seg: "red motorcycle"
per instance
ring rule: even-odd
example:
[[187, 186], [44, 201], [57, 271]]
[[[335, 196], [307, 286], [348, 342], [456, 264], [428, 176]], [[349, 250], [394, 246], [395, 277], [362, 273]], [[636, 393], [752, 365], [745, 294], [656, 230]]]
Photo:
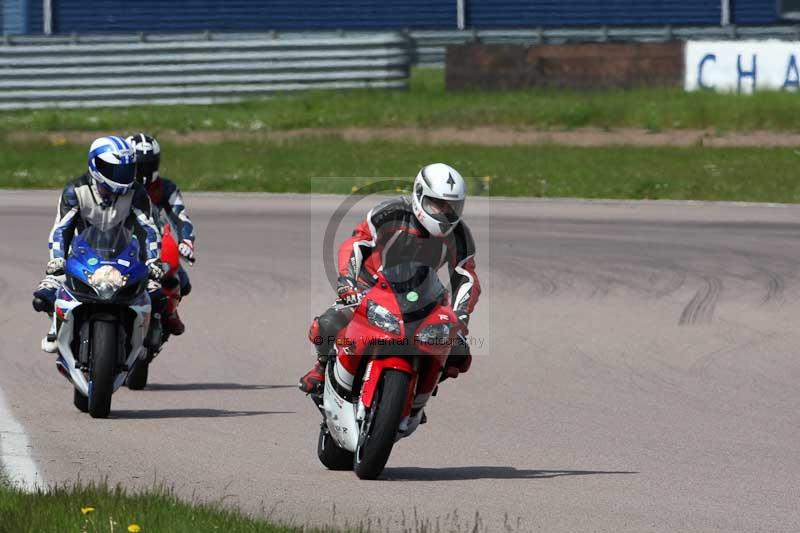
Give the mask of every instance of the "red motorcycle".
[[420, 263], [409, 263], [385, 269], [378, 273], [375, 283], [357, 306], [343, 337], [336, 339], [337, 354], [328, 361], [324, 393], [312, 396], [323, 417], [318, 440], [318, 457], [327, 468], [335, 470], [354, 470], [360, 479], [375, 479], [383, 471], [395, 442], [410, 435], [425, 421], [424, 408], [430, 397], [435, 394], [450, 350], [457, 338], [459, 323], [450, 306], [449, 294], [432, 268]]
[[157, 320], [151, 320], [149, 329], [144, 341], [145, 349], [142, 353], [141, 358], [137, 359], [126, 380], [127, 387], [132, 390], [141, 390], [146, 387], [149, 374], [149, 365], [160, 352], [170, 336], [162, 322], [167, 315], [174, 310], [177, 303], [176, 299], [180, 292], [178, 273], [181, 258], [176, 240], [173, 235], [170, 224], [165, 224], [163, 230], [161, 252], [161, 264], [166, 267], [163, 279], [161, 292], [164, 300], [154, 306], [153, 318]]

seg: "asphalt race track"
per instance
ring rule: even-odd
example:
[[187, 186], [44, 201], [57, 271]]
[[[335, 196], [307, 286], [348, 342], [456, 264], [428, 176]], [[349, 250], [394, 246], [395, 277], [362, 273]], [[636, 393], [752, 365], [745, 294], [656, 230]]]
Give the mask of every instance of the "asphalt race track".
[[[800, 332], [800, 206], [509, 200], [470, 200], [466, 214], [477, 236], [484, 295], [471, 325], [477, 352], [471, 373], [443, 384], [427, 410], [429, 423], [396, 446], [382, 481], [362, 482], [351, 473], [325, 471], [314, 454], [319, 417], [310, 401], [295, 389], [296, 378], [312, 364], [311, 348], [304, 335], [313, 312], [320, 312], [333, 296], [322, 275], [321, 231], [341, 197], [190, 194], [186, 200], [198, 229], [197, 265], [191, 272], [195, 291], [181, 307], [188, 334], [172, 339], [151, 369], [151, 388], [137, 393], [124, 389], [114, 396], [110, 420], [94, 420], [73, 409], [71, 387], [55, 370], [54, 357], [38, 350], [48, 320], [30, 310], [30, 294], [43, 272], [57, 192], [0, 192], [0, 388], [29, 437], [35, 462], [47, 483], [102, 479], [136, 488], [166, 482], [187, 498], [218, 501], [300, 524], [368, 524], [374, 529], [474, 530], [505, 531], [800, 531]], [[340, 236], [368, 209], [364, 202], [345, 219]]]

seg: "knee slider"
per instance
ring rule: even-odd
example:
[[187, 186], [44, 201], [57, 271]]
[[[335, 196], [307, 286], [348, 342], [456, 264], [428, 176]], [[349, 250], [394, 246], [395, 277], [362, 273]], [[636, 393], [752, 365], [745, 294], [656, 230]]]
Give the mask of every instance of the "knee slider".
[[324, 337], [336, 335], [347, 323], [347, 320], [342, 317], [340, 313], [330, 310], [324, 313], [316, 319], [319, 325], [319, 334]]
[[311, 342], [316, 344], [314, 339], [321, 336], [320, 329], [319, 317], [315, 317], [312, 322], [309, 328], [308, 334], [308, 338]]

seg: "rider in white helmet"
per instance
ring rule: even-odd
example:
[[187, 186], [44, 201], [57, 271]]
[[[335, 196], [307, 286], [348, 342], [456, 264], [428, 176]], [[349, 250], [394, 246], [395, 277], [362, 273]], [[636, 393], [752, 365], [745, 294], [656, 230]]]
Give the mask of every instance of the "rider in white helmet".
[[[89, 147], [87, 172], [69, 182], [62, 191], [54, 224], [49, 237], [50, 259], [47, 264], [46, 275], [34, 293], [33, 306], [36, 311], [52, 312], [57, 291], [63, 278], [65, 264], [73, 237], [88, 227], [110, 228], [123, 224], [134, 232], [140, 243], [144, 243], [142, 250], [142, 259], [148, 265], [151, 279], [158, 282], [163, 274], [159, 263], [160, 253], [160, 238], [158, 229], [153, 219], [149, 197], [143, 186], [135, 181], [136, 162], [134, 150], [124, 138], [113, 136], [97, 138]], [[55, 343], [46, 339], [42, 343], [46, 351], [55, 350]]]
[[[471, 355], [465, 339], [469, 317], [478, 301], [480, 286], [475, 270], [475, 245], [470, 232], [462, 217], [466, 195], [466, 187], [463, 177], [453, 168], [445, 164], [437, 163], [423, 167], [414, 180], [412, 195], [387, 201], [372, 209], [339, 249], [338, 264], [339, 277], [337, 290], [339, 303], [352, 304], [359, 302], [363, 292], [374, 284], [374, 276], [382, 266], [388, 267], [413, 260], [427, 263], [437, 270], [446, 264], [450, 278], [453, 309], [464, 326], [461, 341], [453, 346], [446, 365], [445, 377], [455, 377], [461, 372], [467, 372], [471, 363]], [[299, 388], [305, 393], [320, 392], [325, 378], [324, 367], [336, 344], [330, 340], [337, 338], [353, 316], [353, 308], [342, 308], [335, 304], [313, 320], [308, 337], [316, 345], [317, 359], [313, 368], [300, 379]]]

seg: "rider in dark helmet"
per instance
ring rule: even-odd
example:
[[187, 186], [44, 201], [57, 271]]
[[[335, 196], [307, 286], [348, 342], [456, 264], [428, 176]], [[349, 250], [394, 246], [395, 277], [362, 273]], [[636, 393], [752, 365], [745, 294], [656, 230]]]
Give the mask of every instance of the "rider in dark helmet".
[[[135, 150], [137, 165], [136, 180], [144, 185], [152, 202], [156, 221], [162, 229], [164, 221], [169, 222], [181, 256], [190, 261], [194, 261], [194, 244], [195, 240], [194, 227], [188, 215], [180, 190], [174, 182], [160, 175], [159, 171], [161, 155], [161, 147], [156, 139], [144, 133], [129, 136], [127, 140]], [[188, 274], [181, 265], [177, 272], [178, 283], [173, 285], [168, 278], [162, 283], [164, 292], [170, 301], [164, 322], [172, 335], [179, 335], [184, 332], [185, 326], [178, 315], [177, 308], [179, 301], [191, 292], [191, 285]]]
[[453, 345], [446, 363], [443, 378], [454, 377], [468, 370], [471, 363], [471, 356], [465, 336], [470, 315], [473, 311], [480, 295], [480, 286], [475, 269], [475, 246], [471, 233], [461, 217], [467, 190], [463, 177], [452, 167], [440, 163], [426, 166], [416, 175], [411, 196], [389, 200], [372, 209], [344, 243], [340, 247], [338, 257], [338, 301], [350, 307], [335, 304], [313, 320], [308, 337], [316, 346], [317, 360], [311, 370], [300, 378], [299, 389], [307, 394], [321, 391], [325, 378], [325, 365], [335, 346], [331, 339], [338, 338], [353, 316], [353, 306], [360, 301], [362, 293], [374, 284], [374, 276], [380, 268], [406, 261], [413, 256], [418, 261], [424, 261], [437, 270], [447, 263], [452, 293], [452, 307], [463, 326], [460, 341]]

